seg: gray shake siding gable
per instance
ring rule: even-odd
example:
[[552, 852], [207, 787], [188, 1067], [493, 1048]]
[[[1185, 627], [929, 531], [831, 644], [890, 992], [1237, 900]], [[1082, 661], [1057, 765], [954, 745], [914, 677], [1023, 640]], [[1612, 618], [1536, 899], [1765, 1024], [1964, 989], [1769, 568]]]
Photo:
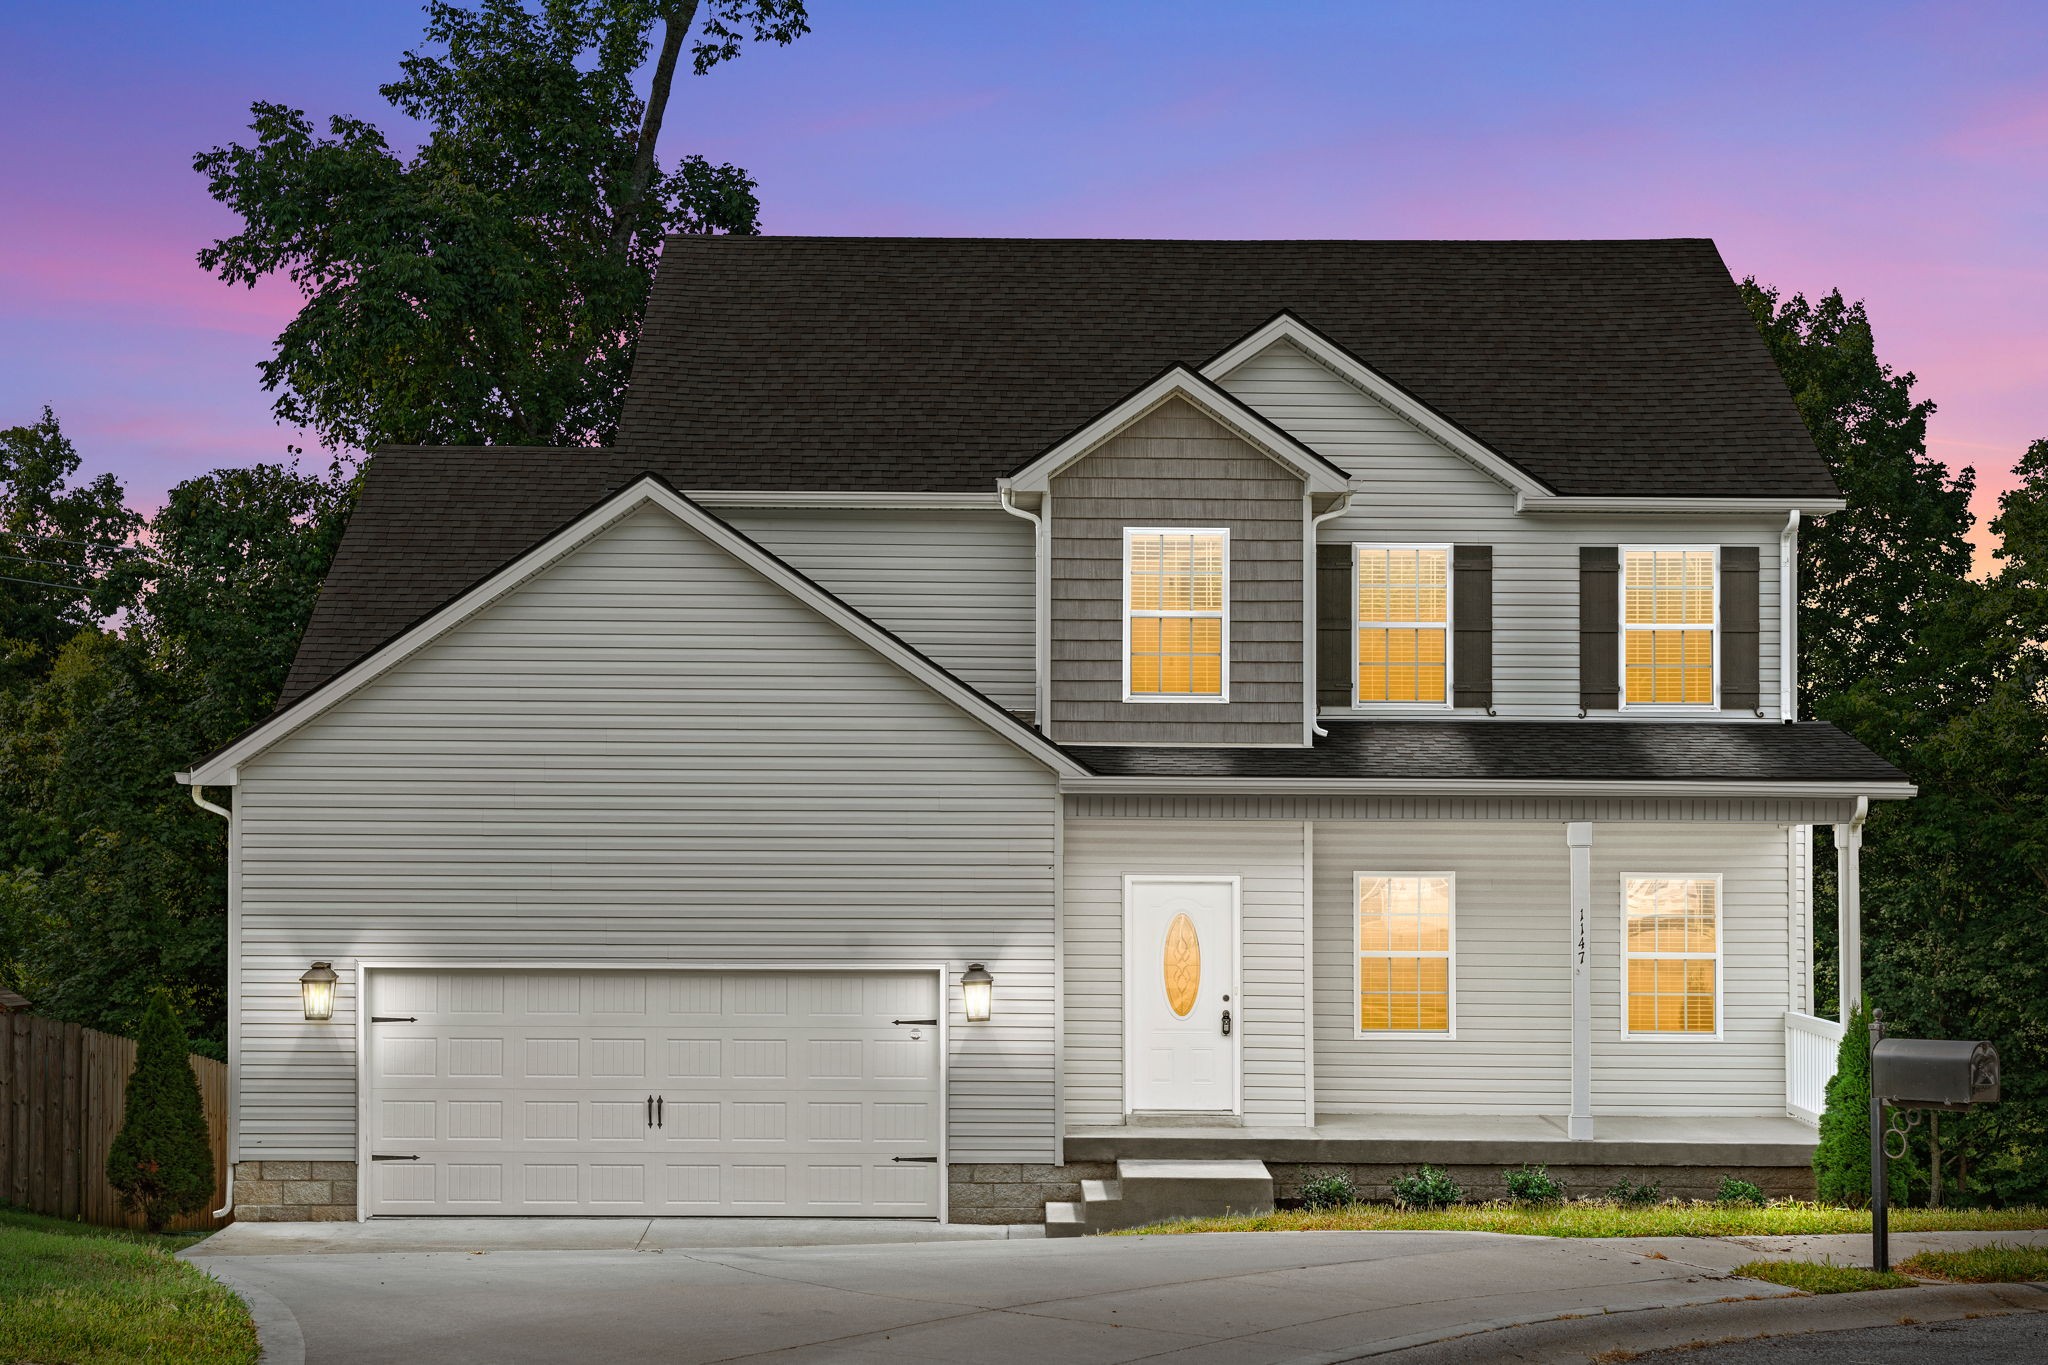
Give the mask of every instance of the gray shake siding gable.
[[[1304, 491], [1301, 479], [1177, 397], [1166, 402], [1054, 476], [1048, 501], [1051, 547], [1050, 721], [1053, 738], [1064, 743], [1231, 744], [1301, 745], [1303, 738], [1303, 584]], [[1128, 703], [1123, 700], [1123, 533], [1130, 526], [1225, 527], [1229, 529], [1229, 702], [1225, 703]]]

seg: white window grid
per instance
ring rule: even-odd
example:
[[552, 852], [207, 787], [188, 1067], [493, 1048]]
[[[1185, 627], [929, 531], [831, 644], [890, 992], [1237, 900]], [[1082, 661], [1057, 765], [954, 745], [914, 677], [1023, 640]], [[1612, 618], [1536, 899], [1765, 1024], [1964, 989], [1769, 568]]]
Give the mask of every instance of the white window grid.
[[[1453, 650], [1455, 605], [1453, 552], [1450, 544], [1374, 542], [1353, 543], [1349, 572], [1350, 626], [1349, 634], [1348, 685], [1354, 710], [1384, 712], [1412, 708], [1435, 712], [1452, 709], [1454, 694]], [[1360, 632], [1373, 629], [1439, 629], [1436, 622], [1360, 619], [1359, 584], [1360, 561], [1365, 552], [1435, 551], [1443, 553], [1445, 568], [1445, 611], [1441, 627], [1444, 645], [1444, 696], [1442, 701], [1399, 701], [1365, 700], [1360, 695]]]
[[[1134, 526], [1123, 528], [1122, 579], [1122, 657], [1123, 701], [1140, 703], [1203, 704], [1228, 703], [1230, 687], [1230, 626], [1229, 619], [1231, 560], [1229, 528], [1210, 527]], [[1135, 539], [1145, 536], [1215, 536], [1222, 542], [1221, 608], [1196, 610], [1133, 609], [1131, 594], [1132, 544]], [[1214, 694], [1182, 693], [1137, 693], [1132, 690], [1132, 652], [1131, 623], [1134, 617], [1161, 619], [1215, 619], [1219, 621], [1219, 691]]]
[[[1620, 977], [1618, 993], [1621, 1037], [1628, 1040], [1676, 1043], [1706, 1043], [1723, 1041], [1726, 1026], [1724, 1008], [1725, 982], [1725, 923], [1727, 911], [1721, 873], [1652, 873], [1636, 872], [1623, 874], [1620, 880]], [[1630, 1027], [1629, 963], [1636, 960], [1710, 960], [1714, 965], [1714, 1031], [1635, 1030]], [[1712, 951], [1632, 951], [1629, 946], [1629, 886], [1639, 882], [1708, 883], [1714, 888], [1714, 946]]]
[[[1642, 711], [1655, 710], [1693, 712], [1719, 709], [1721, 587], [1720, 558], [1718, 545], [1636, 545], [1619, 547], [1617, 568], [1618, 658], [1618, 698], [1620, 709]], [[1703, 554], [1711, 557], [1709, 588], [1712, 613], [1709, 623], [1675, 623], [1668, 625], [1631, 625], [1628, 619], [1628, 556], [1632, 554], [1674, 555]], [[1703, 702], [1629, 702], [1628, 697], [1628, 645], [1631, 634], [1648, 634], [1678, 630], [1707, 632], [1710, 698]]]
[[[1350, 911], [1353, 937], [1350, 993], [1353, 1037], [1372, 1040], [1456, 1040], [1458, 1019], [1457, 956], [1457, 900], [1456, 873], [1447, 871], [1355, 871]], [[1360, 1020], [1363, 993], [1359, 978], [1360, 964], [1368, 957], [1414, 957], [1440, 959], [1446, 963], [1447, 1025], [1444, 1030], [1366, 1030]], [[1446, 885], [1448, 920], [1445, 950], [1367, 949], [1362, 944], [1362, 903], [1365, 884], [1378, 880], [1395, 881], [1442, 880]]]

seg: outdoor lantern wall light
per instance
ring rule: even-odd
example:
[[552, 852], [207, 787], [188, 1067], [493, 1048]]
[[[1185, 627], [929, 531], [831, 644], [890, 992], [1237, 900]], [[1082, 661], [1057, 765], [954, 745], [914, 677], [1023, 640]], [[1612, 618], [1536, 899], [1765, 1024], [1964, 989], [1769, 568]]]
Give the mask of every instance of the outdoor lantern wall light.
[[326, 1021], [332, 1018], [335, 988], [338, 978], [329, 961], [315, 961], [299, 979], [305, 1018], [310, 1021]]
[[972, 963], [961, 978], [965, 1019], [970, 1022], [986, 1022], [991, 1018], [992, 1009], [993, 978], [981, 963]]

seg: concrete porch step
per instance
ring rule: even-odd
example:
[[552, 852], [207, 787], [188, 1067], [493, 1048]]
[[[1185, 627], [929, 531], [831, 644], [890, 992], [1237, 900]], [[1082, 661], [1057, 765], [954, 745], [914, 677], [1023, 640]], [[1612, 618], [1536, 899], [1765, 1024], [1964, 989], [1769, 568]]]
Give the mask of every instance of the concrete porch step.
[[1046, 1207], [1046, 1236], [1068, 1237], [1147, 1225], [1171, 1219], [1271, 1212], [1274, 1206], [1272, 1179], [1262, 1160], [1157, 1160], [1135, 1159], [1117, 1161], [1117, 1180], [1083, 1180], [1081, 1201], [1049, 1202]]

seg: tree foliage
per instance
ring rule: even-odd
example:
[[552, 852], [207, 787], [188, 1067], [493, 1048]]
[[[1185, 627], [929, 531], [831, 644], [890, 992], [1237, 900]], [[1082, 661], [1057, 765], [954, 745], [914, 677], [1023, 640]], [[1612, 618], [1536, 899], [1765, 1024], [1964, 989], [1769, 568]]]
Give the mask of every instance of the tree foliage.
[[151, 1002], [139, 1025], [134, 1068], [127, 1082], [124, 1121], [110, 1148], [106, 1166], [107, 1179], [129, 1207], [142, 1215], [150, 1232], [160, 1232], [175, 1217], [206, 1209], [214, 1192], [214, 1171], [202, 1098], [190, 1064], [186, 1036], [167, 997], [159, 993]]
[[[406, 443], [601, 444], [614, 430], [661, 240], [668, 233], [758, 232], [756, 185], [740, 168], [688, 155], [665, 171], [653, 152], [679, 49], [699, 16], [699, 0], [484, 0], [473, 7], [431, 0], [425, 38], [380, 93], [399, 113], [426, 126], [424, 141], [407, 156], [372, 122], [336, 115], [322, 137], [304, 112], [272, 101], [252, 105], [253, 144], [230, 143], [194, 157], [211, 195], [241, 217], [242, 230], [201, 250], [199, 264], [230, 284], [286, 275], [306, 299], [259, 368], [279, 420], [311, 429], [332, 449]], [[739, 55], [746, 40], [788, 43], [808, 30], [801, 0], [710, 0], [692, 52], [699, 75]], [[633, 88], [657, 23], [665, 29], [650, 100]]]
[[[1921, 793], [1908, 803], [1878, 803], [1869, 816], [1862, 856], [1865, 992], [1895, 1035], [1989, 1039], [2004, 1060], [2004, 1103], [1980, 1113], [1942, 1118], [1942, 1186], [1953, 1197], [2029, 1202], [2048, 1198], [2048, 441], [2030, 446], [1990, 528], [2003, 538], [1994, 573], [1970, 577], [1973, 473], [1951, 474], [1925, 451], [1928, 403], [1912, 397], [1913, 378], [1878, 361], [1867, 310], [1833, 292], [1815, 304], [1747, 283], [1750, 307], [1849, 503], [1804, 531], [1800, 623], [1804, 696], [1811, 715], [1837, 724], [1906, 771]], [[1914, 1189], [1928, 1188], [1936, 1167], [1925, 1127], [1915, 1138]], [[1823, 919], [1817, 956], [1831, 988], [1833, 926]]]
[[[155, 993], [166, 990], [199, 1031], [195, 1046], [219, 1056], [225, 1041], [225, 833], [222, 821], [196, 808], [172, 775], [262, 718], [274, 703], [346, 516], [350, 479], [338, 466], [316, 476], [288, 465], [215, 472], [178, 486], [134, 543], [79, 566], [98, 569], [88, 601], [119, 616], [83, 625], [49, 652], [47, 666], [14, 674], [0, 688], [0, 979], [34, 1000], [40, 1012], [118, 1033], [132, 1030]], [[45, 644], [0, 640], [0, 650], [17, 659], [41, 657]], [[88, 485], [120, 506], [120, 487], [104, 476]]]

